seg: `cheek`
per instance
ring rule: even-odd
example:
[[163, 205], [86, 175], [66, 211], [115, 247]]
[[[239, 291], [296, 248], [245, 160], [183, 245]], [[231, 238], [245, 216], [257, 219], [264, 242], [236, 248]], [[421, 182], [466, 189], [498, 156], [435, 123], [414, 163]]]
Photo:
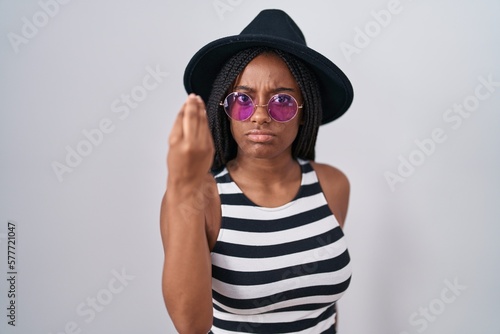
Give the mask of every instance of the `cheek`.
[[300, 123], [291, 129], [290, 130], [290, 139], [292, 142], [297, 138], [302, 126], [301, 123]]
[[294, 136], [298, 135], [298, 133], [303, 125], [305, 124], [305, 119], [304, 115], [300, 110], [299, 112], [295, 118], [288, 124], [288, 131], [292, 132], [296, 135]]
[[230, 122], [230, 126], [229, 126], [232, 137], [237, 143], [238, 145], [239, 143], [241, 138], [242, 138], [244, 131], [242, 122], [236, 122], [231, 120]]
[[231, 135], [232, 135], [234, 139], [235, 137], [235, 133], [238, 133], [237, 125], [236, 124], [236, 128], [235, 130], [235, 125], [233, 121], [231, 120], [229, 121], [230, 127], [229, 125]]

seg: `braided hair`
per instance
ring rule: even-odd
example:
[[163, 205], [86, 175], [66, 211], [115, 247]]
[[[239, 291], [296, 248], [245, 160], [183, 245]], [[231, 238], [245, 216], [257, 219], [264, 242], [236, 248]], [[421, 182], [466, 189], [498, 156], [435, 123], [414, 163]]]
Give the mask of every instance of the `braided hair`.
[[262, 53], [275, 53], [283, 60], [296, 80], [304, 99], [304, 106], [303, 123], [300, 127], [297, 136], [292, 144], [292, 157], [308, 160], [315, 160], [315, 145], [322, 115], [322, 109], [319, 88], [316, 78], [309, 68], [297, 58], [283, 51], [266, 47], [254, 47], [239, 52], [230, 58], [225, 64], [214, 81], [212, 90], [207, 103], [207, 110], [209, 125], [214, 140], [215, 154], [212, 166], [212, 171], [216, 171], [223, 167], [226, 163], [235, 158], [237, 153], [237, 144], [230, 131], [230, 122], [220, 103], [228, 93], [231, 86], [249, 62]]

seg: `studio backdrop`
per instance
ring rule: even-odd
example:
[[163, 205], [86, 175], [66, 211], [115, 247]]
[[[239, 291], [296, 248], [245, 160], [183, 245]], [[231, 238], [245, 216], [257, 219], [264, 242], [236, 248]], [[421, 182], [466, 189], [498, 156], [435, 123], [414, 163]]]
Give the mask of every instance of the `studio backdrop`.
[[346, 73], [354, 86], [354, 101], [347, 114], [320, 129], [315, 160], [338, 167], [348, 176], [352, 188], [345, 230], [353, 265], [352, 284], [339, 303], [339, 334], [499, 334], [500, 228], [500, 60], [500, 2], [493, 0], [471, 1], [388, 0], [324, 1], [248, 1], [242, 0], [158, 1], [3, 0], [0, 5], [0, 333], [86, 334], [99, 333], [176, 333], [165, 309], [161, 289], [163, 254], [159, 226], [160, 203], [165, 190], [167, 139], [174, 119], [186, 97], [182, 81], [184, 68], [197, 49], [217, 38], [238, 34], [263, 8], [283, 8], [300, 25], [309, 46], [328, 57]]

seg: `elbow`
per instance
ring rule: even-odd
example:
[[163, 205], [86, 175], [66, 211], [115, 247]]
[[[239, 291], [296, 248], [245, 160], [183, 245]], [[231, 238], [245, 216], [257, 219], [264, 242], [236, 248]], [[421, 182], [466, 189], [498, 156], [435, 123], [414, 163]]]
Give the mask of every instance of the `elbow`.
[[177, 301], [177, 303], [169, 303], [166, 299], [166, 305], [167, 311], [174, 326], [178, 333], [183, 334], [206, 334], [210, 332], [213, 321], [213, 311], [211, 301], [209, 305], [201, 306], [204, 304], [201, 300], [198, 305], [187, 305], [181, 302]]
[[196, 317], [196, 319], [192, 318], [191, 319], [187, 318], [182, 318], [182, 319], [171, 317], [174, 325], [178, 333], [183, 334], [206, 334], [210, 332], [212, 325], [212, 318], [204, 317]]
[[211, 323], [209, 324], [187, 324], [180, 326], [174, 325], [179, 334], [206, 334], [210, 332], [211, 328]]

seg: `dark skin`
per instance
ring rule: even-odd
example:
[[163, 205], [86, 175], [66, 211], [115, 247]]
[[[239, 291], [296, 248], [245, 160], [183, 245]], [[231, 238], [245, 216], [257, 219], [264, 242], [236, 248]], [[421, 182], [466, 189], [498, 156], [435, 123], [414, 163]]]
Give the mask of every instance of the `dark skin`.
[[[169, 139], [167, 192], [162, 203], [161, 226], [165, 255], [163, 286], [165, 302], [172, 321], [180, 333], [207, 333], [212, 323], [211, 268], [210, 255], [219, 234], [221, 220], [220, 201], [216, 185], [212, 175], [207, 173], [212, 163], [214, 149], [203, 102], [198, 96], [190, 95], [182, 108], [174, 125]], [[301, 186], [301, 170], [299, 165], [292, 157], [292, 145], [302, 122], [302, 109], [290, 122], [280, 123], [270, 119], [266, 107], [257, 107], [253, 115], [246, 121], [231, 121], [231, 132], [238, 146], [237, 157], [226, 165], [234, 181], [251, 201], [264, 207], [277, 207], [292, 201]], [[271, 96], [283, 92], [292, 95], [302, 105], [303, 99], [296, 81], [284, 62], [275, 54], [263, 53], [250, 62], [236, 80], [233, 90], [248, 93], [257, 105], [265, 105]], [[339, 170], [329, 165], [312, 162], [330, 209], [342, 228], [347, 214], [349, 194], [349, 183], [347, 177]]]

